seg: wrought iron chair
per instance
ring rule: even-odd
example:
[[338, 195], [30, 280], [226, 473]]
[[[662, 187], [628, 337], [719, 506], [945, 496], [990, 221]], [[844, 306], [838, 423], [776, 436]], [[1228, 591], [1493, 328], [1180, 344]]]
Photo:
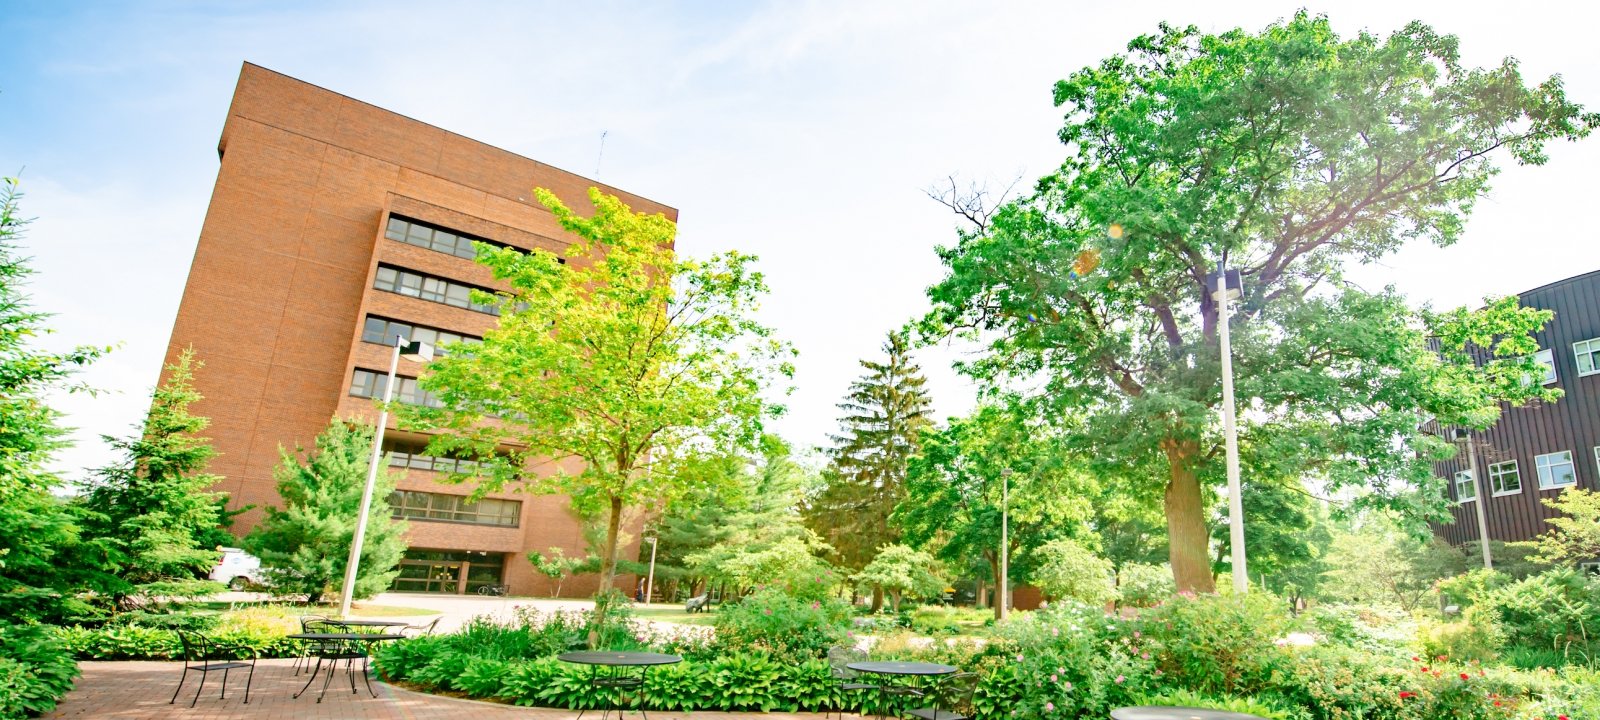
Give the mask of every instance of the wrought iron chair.
[[442, 617], [437, 617], [427, 624], [411, 625], [404, 626], [400, 631], [400, 634], [410, 637], [415, 637], [432, 636]]
[[[303, 641], [301, 645], [301, 652], [297, 655], [293, 664], [294, 674], [298, 675], [303, 665], [309, 666], [309, 659], [329, 645], [336, 644], [330, 641]], [[336, 632], [340, 629], [332, 625], [329, 618], [319, 615], [306, 615], [299, 618], [302, 633], [327, 632]]]
[[[830, 667], [830, 674], [838, 683], [838, 689], [844, 693], [875, 692], [882, 690], [880, 685], [869, 683], [859, 682], [860, 673], [847, 667], [851, 663], [867, 660], [867, 653], [855, 647], [834, 646], [828, 650], [827, 657]], [[842, 720], [845, 707], [842, 701], [835, 710]], [[825, 718], [830, 714], [825, 712]]]
[[[308, 690], [324, 662], [328, 662], [329, 668], [317, 700], [320, 705], [324, 697], [341, 660], [345, 662], [352, 693], [358, 692], [355, 682], [354, 660], [360, 659], [363, 663], [362, 677], [369, 691], [376, 698], [375, 692], [370, 683], [370, 675], [368, 671], [368, 655], [365, 641], [353, 639], [347, 640], [309, 641], [308, 652], [316, 656], [317, 661], [306, 684], [292, 697], [297, 699]], [[331, 622], [325, 620], [306, 623], [311, 629], [307, 632], [326, 632], [343, 630]]]
[[[178, 628], [177, 633], [181, 644], [184, 668], [179, 683], [169, 704], [174, 704], [190, 671], [201, 673], [201, 679], [191, 704], [193, 709], [203, 689], [205, 679], [210, 672], [223, 671], [220, 699], [225, 699], [228, 674], [233, 669], [249, 669], [244, 700], [244, 704], [248, 704], [257, 655], [254, 649], [239, 645], [229, 645], [216, 643], [205, 636]], [[248, 663], [223, 656], [249, 653]]]
[[975, 714], [972, 704], [972, 699], [980, 679], [978, 673], [957, 673], [948, 677], [933, 690], [934, 706], [909, 710], [908, 714], [920, 720], [970, 720]]

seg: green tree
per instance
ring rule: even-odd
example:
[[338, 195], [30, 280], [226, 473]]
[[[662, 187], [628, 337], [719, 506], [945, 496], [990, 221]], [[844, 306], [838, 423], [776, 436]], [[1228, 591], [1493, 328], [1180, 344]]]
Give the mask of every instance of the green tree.
[[1580, 562], [1600, 559], [1600, 493], [1579, 488], [1569, 488], [1555, 497], [1542, 499], [1543, 504], [1561, 514], [1547, 519], [1550, 529], [1531, 542], [1515, 544], [1536, 550], [1530, 560], [1538, 563], [1559, 566], [1569, 566]]
[[[1245, 518], [1245, 543], [1248, 553], [1247, 565], [1253, 582], [1264, 580], [1268, 589], [1291, 600], [1314, 595], [1322, 574], [1326, 569], [1323, 557], [1332, 539], [1323, 510], [1315, 499], [1296, 480], [1268, 481], [1247, 473], [1251, 479], [1242, 483], [1242, 501]], [[1217, 507], [1212, 531], [1215, 544], [1214, 573], [1231, 572], [1231, 541], [1225, 502]]]
[[429, 451], [490, 459], [488, 472], [478, 477], [480, 493], [519, 483], [536, 492], [566, 493], [580, 513], [605, 515], [607, 527], [601, 554], [601, 591], [613, 587], [624, 508], [668, 505], [705, 477], [685, 470], [696, 456], [753, 448], [762, 434], [762, 421], [782, 411], [763, 397], [774, 375], [790, 376], [792, 350], [752, 317], [766, 286], [751, 257], [731, 251], [703, 261], [678, 257], [671, 248], [676, 226], [664, 216], [632, 212], [621, 200], [592, 189], [593, 217], [579, 216], [548, 191], [537, 188], [535, 196], [577, 240], [561, 259], [550, 253], [478, 245], [479, 259], [512, 288], [508, 297], [478, 299], [501, 301], [502, 319], [470, 353], [453, 353], [432, 363], [422, 385], [442, 400], [444, 408], [403, 408], [408, 424], [438, 431]]
[[1079, 542], [1067, 537], [1046, 542], [1032, 552], [1037, 558], [1031, 580], [1042, 591], [1052, 598], [1071, 598], [1093, 605], [1102, 605], [1116, 599], [1117, 593], [1114, 583], [1115, 571], [1111, 562], [1099, 556]]
[[[887, 358], [884, 362], [860, 361], [867, 373], [850, 385], [845, 401], [838, 405], [843, 412], [840, 433], [832, 437], [825, 489], [809, 503], [807, 524], [835, 549], [841, 566], [853, 569], [864, 568], [881, 546], [898, 542], [900, 535], [889, 519], [895, 508], [903, 499], [907, 464], [917, 450], [922, 430], [933, 425], [925, 377], [911, 358], [909, 342], [903, 333], [891, 333], [883, 348]], [[880, 597], [874, 595], [874, 609], [878, 608]]]
[[[283, 592], [306, 594], [313, 604], [340, 592], [351, 548], [370, 460], [374, 427], [358, 422], [335, 419], [316, 439], [311, 453], [297, 446], [295, 453], [280, 447], [280, 462], [274, 473], [282, 507], [266, 506], [266, 518], [244, 540], [244, 547], [261, 559], [272, 586]], [[369, 597], [388, 588], [398, 571], [398, 564], [407, 549], [405, 538], [406, 522], [393, 519], [385, 501], [394, 490], [395, 480], [382, 462], [376, 482], [355, 585], [354, 600]]]
[[946, 586], [937, 569], [937, 561], [928, 553], [903, 545], [887, 545], [860, 571], [853, 576], [853, 580], [863, 587], [870, 588], [875, 594], [887, 594], [891, 601], [892, 611], [898, 612], [902, 597], [927, 598], [940, 596]]
[[[1362, 505], [1386, 505], [1437, 518], [1441, 502], [1428, 465], [1446, 450], [1417, 430], [1430, 417], [1492, 417], [1500, 401], [1543, 395], [1540, 385], [1524, 383], [1540, 314], [1502, 303], [1447, 318], [1418, 315], [1395, 291], [1367, 292], [1344, 280], [1347, 265], [1375, 261], [1413, 240], [1451, 245], [1504, 155], [1521, 164], [1542, 164], [1546, 143], [1588, 135], [1600, 118], [1566, 99], [1559, 77], [1526, 86], [1514, 60], [1482, 70], [1461, 65], [1456, 40], [1415, 22], [1385, 39], [1365, 33], [1340, 39], [1327, 19], [1302, 13], [1254, 33], [1236, 29], [1216, 36], [1169, 26], [1131, 41], [1129, 49], [1056, 84], [1055, 100], [1067, 115], [1060, 136], [1070, 155], [1028, 195], [1008, 203], [960, 234], [957, 246], [939, 250], [949, 275], [928, 291], [935, 307], [922, 323], [926, 337], [966, 333], [987, 343], [990, 351], [962, 368], [984, 383], [1024, 382], [1064, 408], [1089, 412], [1074, 443], [1107, 481], [1164, 507], [1171, 565], [1180, 590], [1212, 590], [1207, 514], [1209, 491], [1220, 482], [1218, 307], [1205, 283], [1219, 260], [1240, 270], [1245, 284], [1233, 318], [1234, 369], [1244, 406], [1240, 443], [1256, 455], [1245, 462], [1273, 477], [1317, 476], [1331, 491], [1363, 485]], [[1480, 368], [1463, 348], [1429, 346], [1429, 334], [1447, 346], [1467, 328], [1493, 325], [1511, 330], [1479, 347]]]
[[1423, 538], [1404, 530], [1391, 514], [1370, 512], [1353, 518], [1342, 528], [1335, 529], [1326, 562], [1328, 568], [1321, 592], [1323, 598], [1354, 603], [1394, 605], [1408, 611], [1415, 608], [1433, 592], [1438, 582], [1466, 570], [1463, 554], [1443, 541], [1433, 537]]
[[60, 414], [46, 404], [45, 395], [53, 389], [82, 387], [71, 383], [71, 376], [106, 352], [106, 348], [80, 347], [64, 352], [44, 352], [30, 346], [35, 339], [50, 332], [46, 325], [49, 315], [32, 310], [24, 287], [32, 271], [17, 249], [26, 222], [17, 214], [20, 195], [15, 178], [0, 178], [0, 509], [0, 618], [22, 620], [52, 619], [63, 613], [66, 582], [60, 567], [77, 538], [78, 530], [64, 503], [55, 496], [61, 480], [46, 467], [54, 452], [67, 446], [67, 429], [59, 425]]
[[96, 470], [84, 484], [83, 493], [75, 506], [80, 515], [86, 549], [95, 554], [91, 587], [118, 605], [160, 597], [189, 597], [222, 591], [221, 584], [202, 579], [220, 558], [215, 545], [205, 545], [219, 525], [222, 494], [207, 491], [223, 479], [204, 470], [216, 453], [208, 438], [200, 436], [210, 421], [189, 411], [191, 404], [203, 398], [193, 385], [194, 372], [205, 367], [188, 348], [166, 370], [166, 379], [154, 390], [150, 410], [135, 434], [127, 438], [104, 437], [105, 441], [123, 456], [115, 464]]
[[[1002, 500], [1002, 481], [1009, 472], [1009, 576], [1012, 581], [1027, 581], [1032, 550], [1055, 537], [1088, 534], [1092, 517], [1093, 482], [1063, 450], [1057, 430], [1030, 418], [1026, 408], [1017, 403], [982, 404], [967, 417], [951, 420], [946, 428], [924, 430], [919, 453], [909, 461], [905, 485], [906, 491], [891, 520], [902, 532], [905, 543], [931, 551], [951, 568], [970, 566], [971, 559], [981, 559], [990, 581], [999, 577]], [[993, 604], [997, 619], [1001, 605]]]
[[560, 597], [562, 585], [566, 577], [572, 573], [580, 563], [580, 559], [566, 557], [563, 549], [559, 547], [550, 547], [544, 555], [536, 551], [530, 551], [527, 556], [536, 571], [550, 579], [554, 584], [555, 589], [552, 597]]

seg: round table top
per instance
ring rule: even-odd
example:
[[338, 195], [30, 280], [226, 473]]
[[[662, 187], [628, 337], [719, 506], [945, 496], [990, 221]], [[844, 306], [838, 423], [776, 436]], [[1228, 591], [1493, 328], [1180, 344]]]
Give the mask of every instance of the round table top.
[[560, 654], [558, 660], [579, 664], [613, 666], [648, 666], [674, 664], [682, 661], [681, 656], [658, 653], [607, 651], [578, 651]]
[[311, 640], [351, 640], [374, 641], [396, 640], [405, 639], [405, 635], [395, 634], [355, 633], [316, 633], [300, 633], [287, 635], [290, 639]]
[[340, 626], [361, 627], [379, 627], [406, 626], [410, 624], [404, 621], [382, 620], [326, 620], [321, 622]]
[[1221, 710], [1186, 707], [1142, 706], [1140, 707], [1126, 707], [1114, 709], [1111, 714], [1112, 720], [1263, 720], [1257, 716]]
[[846, 664], [847, 668], [862, 672], [881, 674], [926, 676], [952, 674], [959, 670], [955, 667], [941, 664], [917, 662], [881, 661], [863, 661]]

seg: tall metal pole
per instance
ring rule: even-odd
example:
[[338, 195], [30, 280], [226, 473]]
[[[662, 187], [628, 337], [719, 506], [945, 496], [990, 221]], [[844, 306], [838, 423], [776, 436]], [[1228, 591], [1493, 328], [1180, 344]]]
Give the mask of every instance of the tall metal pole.
[[1489, 539], [1486, 525], [1485, 496], [1483, 492], [1483, 485], [1480, 481], [1478, 462], [1473, 433], [1469, 430], [1465, 430], [1465, 447], [1469, 460], [1469, 469], [1474, 489], [1474, 497], [1475, 513], [1478, 525], [1479, 539], [1484, 568], [1492, 570], [1493, 564]]
[[1007, 618], [1009, 610], [1008, 575], [1008, 492], [1011, 469], [1002, 470], [1002, 530], [1000, 546], [1000, 570], [998, 587], [999, 613], [999, 619], [1003, 620]]
[[650, 537], [649, 539], [652, 545], [652, 549], [646, 589], [644, 601], [647, 605], [650, 602], [653, 595], [653, 576], [656, 559], [657, 545], [658, 537]]
[[397, 336], [375, 432], [368, 472], [358, 515], [358, 520], [345, 573], [341, 595], [339, 618], [348, 618], [357, 575], [360, 555], [362, 550], [377, 476], [382, 457], [382, 444], [388, 415], [387, 408], [393, 395], [400, 356], [407, 340], [402, 336]]
[[1226, 268], [1219, 265], [1217, 295], [1219, 302], [1219, 317], [1223, 390], [1223, 415], [1226, 450], [1226, 466], [1229, 489], [1229, 509], [1232, 575], [1235, 593], [1248, 593], [1248, 576], [1246, 564], [1244, 529], [1236, 428], [1236, 416], [1231, 355], [1230, 323], [1231, 307]]

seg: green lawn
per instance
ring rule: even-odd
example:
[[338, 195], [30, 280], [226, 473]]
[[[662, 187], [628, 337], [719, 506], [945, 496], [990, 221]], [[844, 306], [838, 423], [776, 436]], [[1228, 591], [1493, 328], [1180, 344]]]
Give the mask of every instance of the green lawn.
[[[219, 613], [234, 609], [240, 609], [257, 606], [271, 606], [280, 607], [292, 615], [303, 615], [312, 614], [330, 616], [338, 615], [338, 606], [333, 604], [323, 605], [303, 605], [267, 602], [230, 602], [207, 601], [185, 603], [181, 609], [199, 614]], [[410, 607], [356, 602], [352, 604], [351, 615], [355, 617], [407, 617], [437, 615], [439, 611]]]
[[710, 626], [714, 624], [714, 612], [689, 614], [680, 607], [674, 608], [651, 608], [635, 609], [635, 616], [644, 619], [693, 625]]

